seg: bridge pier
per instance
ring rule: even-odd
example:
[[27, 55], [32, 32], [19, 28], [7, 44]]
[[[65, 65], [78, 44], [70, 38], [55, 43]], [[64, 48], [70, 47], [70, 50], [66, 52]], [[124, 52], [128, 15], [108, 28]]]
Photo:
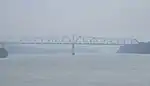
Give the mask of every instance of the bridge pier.
[[72, 35], [72, 55], [75, 55], [75, 35]]
[[76, 44], [72, 43], [72, 55], [75, 55], [75, 45]]

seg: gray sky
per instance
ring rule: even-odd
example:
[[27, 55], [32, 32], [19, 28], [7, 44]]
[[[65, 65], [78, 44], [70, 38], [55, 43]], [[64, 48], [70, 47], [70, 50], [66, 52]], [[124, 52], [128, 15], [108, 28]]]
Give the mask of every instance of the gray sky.
[[61, 35], [67, 35], [76, 34], [83, 35], [111, 37], [130, 37], [134, 36], [139, 39], [145, 39], [149, 40], [150, 34], [149, 36], [150, 30], [150, 1], [148, 0], [0, 0], [0, 33], [1, 37], [12, 36], [40, 36]]

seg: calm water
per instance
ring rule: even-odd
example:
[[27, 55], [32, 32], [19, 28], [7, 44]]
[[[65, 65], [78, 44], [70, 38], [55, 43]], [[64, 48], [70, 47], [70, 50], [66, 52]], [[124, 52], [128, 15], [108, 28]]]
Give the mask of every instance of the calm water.
[[130, 54], [132, 55], [122, 54], [82, 54], [74, 56], [67, 54], [52, 55], [48, 54], [50, 55], [10, 55], [9, 58], [5, 59], [0, 59], [0, 86], [150, 86], [150, 55], [138, 55]]

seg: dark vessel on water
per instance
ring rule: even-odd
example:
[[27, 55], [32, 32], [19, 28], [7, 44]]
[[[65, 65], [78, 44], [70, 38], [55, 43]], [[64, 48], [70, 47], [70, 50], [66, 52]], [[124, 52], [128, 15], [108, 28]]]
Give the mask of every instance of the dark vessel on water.
[[6, 49], [4, 48], [0, 48], [0, 58], [6, 58], [8, 55], [8, 53]]
[[137, 44], [126, 44], [122, 46], [120, 46], [119, 51], [118, 49], [117, 53], [129, 53], [142, 54], [150, 54], [150, 42], [145, 43], [147, 42], [140, 42]]

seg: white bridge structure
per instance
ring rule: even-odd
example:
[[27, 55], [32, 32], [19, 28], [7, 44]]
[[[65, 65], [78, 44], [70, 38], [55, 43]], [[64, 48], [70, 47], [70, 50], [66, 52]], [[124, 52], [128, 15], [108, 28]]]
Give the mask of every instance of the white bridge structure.
[[139, 44], [139, 43], [136, 39], [132, 38], [110, 38], [100, 37], [84, 36], [78, 36], [72, 35], [74, 36], [70, 36], [54, 37], [50, 37], [46, 39], [42, 38], [23, 39], [15, 40], [11, 39], [3, 41], [0, 41], [1, 46], [4, 48], [5, 48], [5, 45], [16, 44], [41, 44], [39, 45], [46, 44], [66, 44], [70, 45], [68, 44], [72, 45], [72, 55], [75, 55], [75, 50], [74, 52], [75, 45], [119, 45], [134, 44]]

